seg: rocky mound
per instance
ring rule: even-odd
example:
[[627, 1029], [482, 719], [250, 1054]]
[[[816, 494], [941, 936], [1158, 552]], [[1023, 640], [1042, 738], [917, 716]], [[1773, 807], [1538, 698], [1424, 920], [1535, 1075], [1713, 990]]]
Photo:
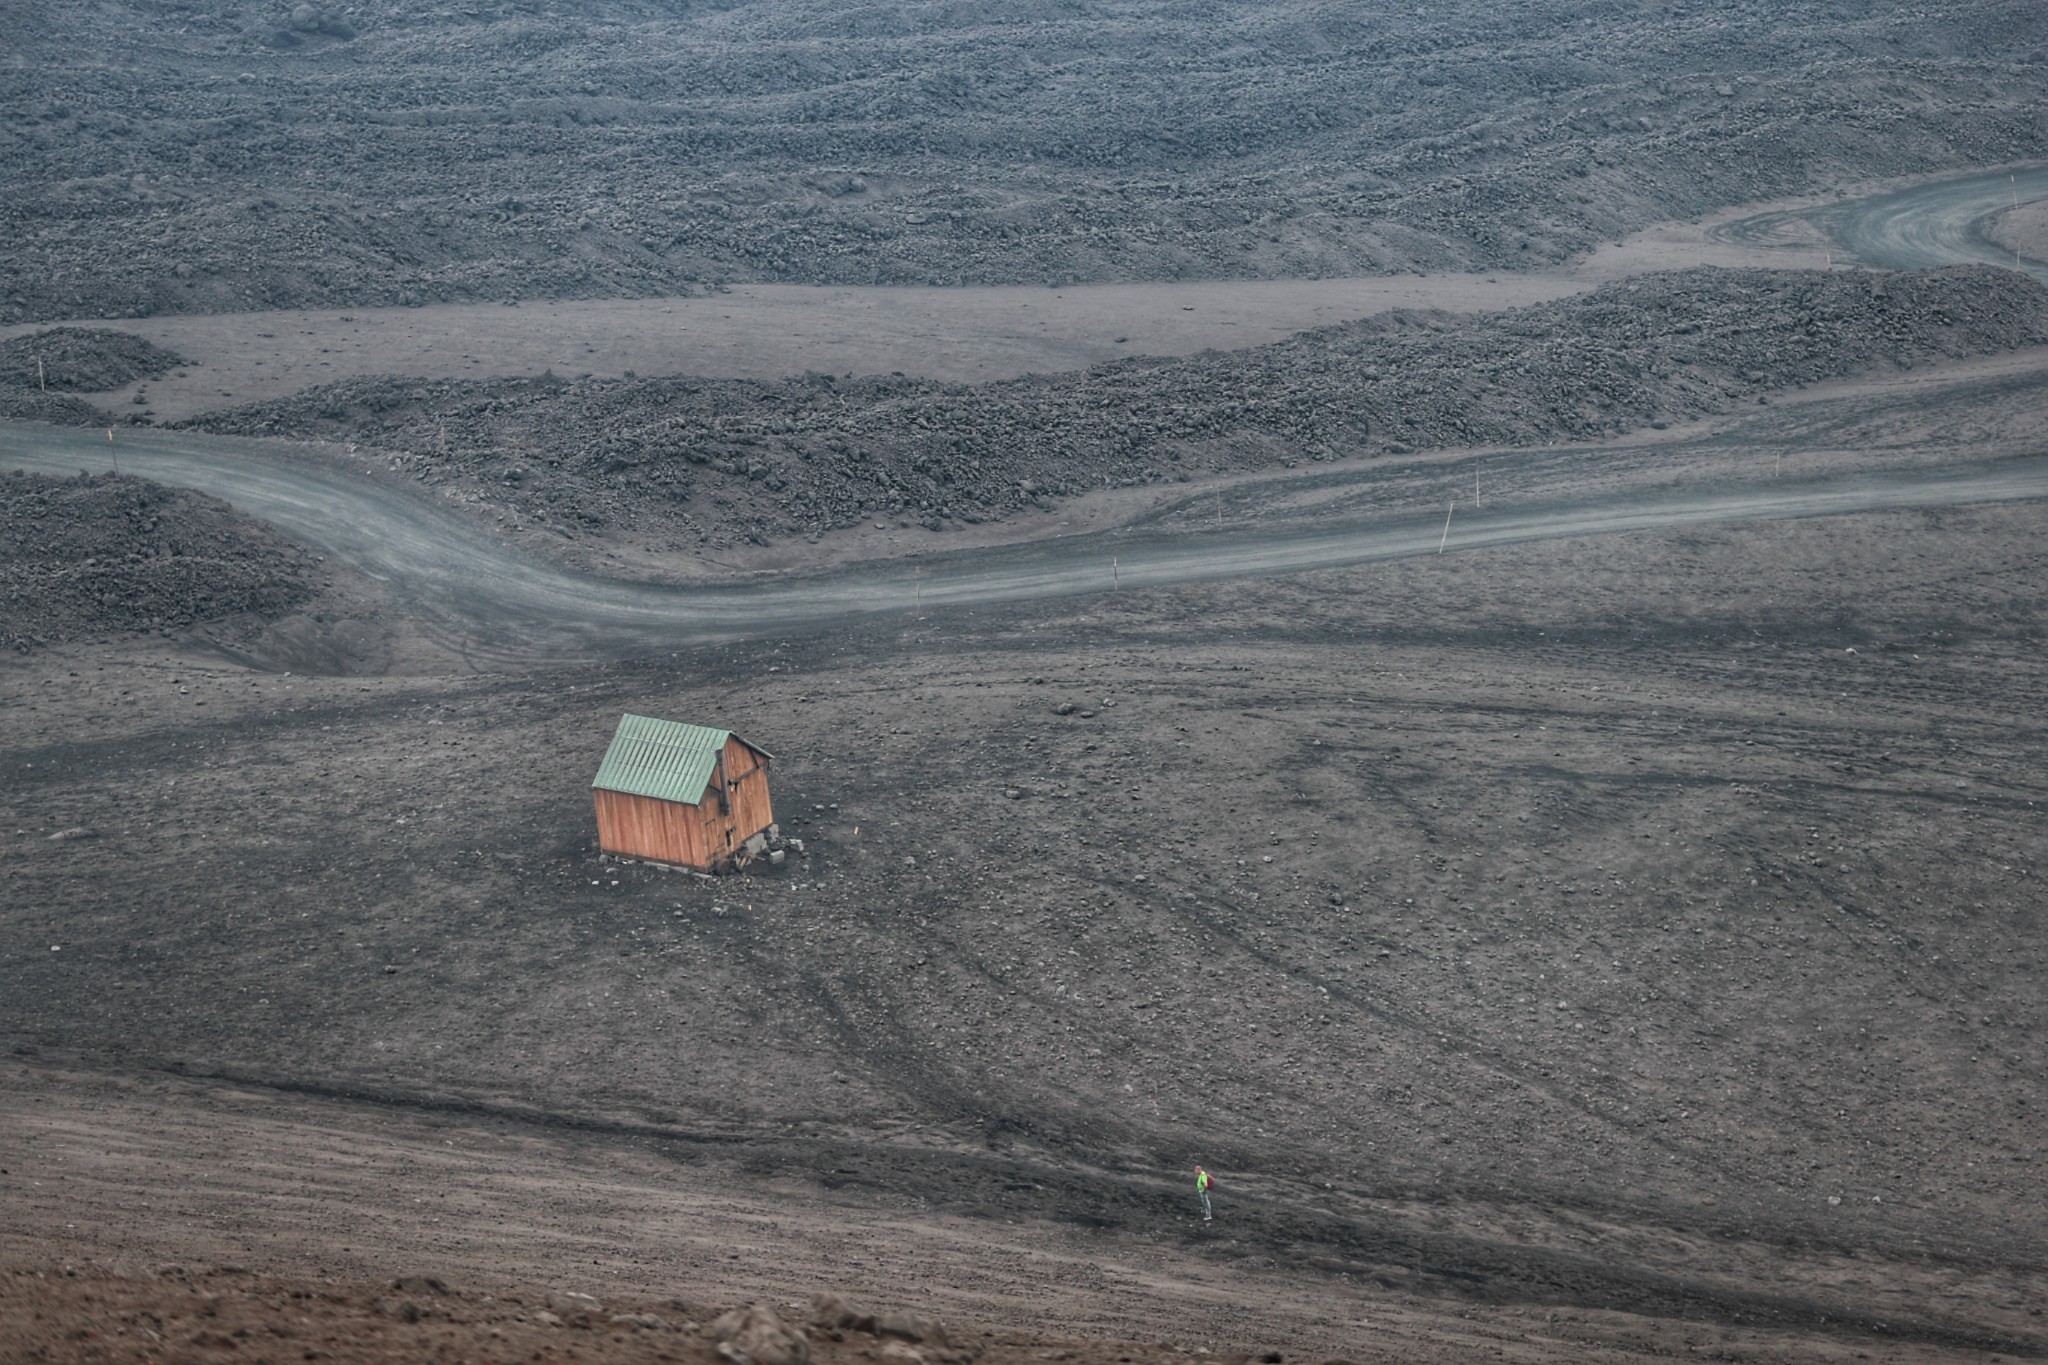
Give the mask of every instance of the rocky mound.
[[139, 379], [159, 377], [185, 362], [182, 357], [139, 336], [112, 329], [57, 327], [0, 341], [0, 382], [61, 392], [102, 392], [120, 388]]
[[488, 298], [673, 292], [721, 280], [926, 284], [1325, 276], [1551, 262], [1650, 222], [1852, 182], [2032, 159], [2048, 153], [2048, 74], [2037, 0], [1955, 0], [1938, 6], [1844, 5], [1831, 0], [1723, 0], [1689, 7], [1540, 0], [1384, 6], [1017, 0], [1001, 5], [805, 1], [685, 6], [630, 0], [553, 7], [513, 0], [429, 6], [370, 0], [352, 4], [92, 5], [60, 0], [8, 35], [19, 60], [0, 121], [0, 321]]
[[20, 649], [109, 632], [174, 628], [239, 614], [279, 615], [312, 598], [321, 583], [322, 569], [310, 551], [216, 498], [123, 475], [86, 475], [70, 479], [15, 473], [0, 475], [0, 647]]
[[184, 362], [181, 357], [138, 336], [114, 330], [59, 327], [0, 341], [0, 418], [43, 421], [66, 425], [94, 425], [110, 421], [106, 414], [76, 395], [118, 389], [138, 379], [158, 377]]
[[34, 421], [67, 426], [91, 426], [111, 423], [108, 415], [89, 402], [72, 394], [41, 390], [32, 385], [25, 388], [0, 382], [0, 419]]
[[1582, 296], [1496, 315], [1391, 314], [1304, 334], [1267, 347], [1187, 358], [1126, 360], [1077, 373], [967, 386], [904, 379], [813, 376], [770, 383], [692, 379], [450, 382], [365, 378], [194, 420], [194, 427], [226, 433], [350, 439], [398, 452], [393, 464], [428, 484], [457, 484], [535, 524], [571, 533], [599, 527], [718, 544], [819, 532], [881, 515], [942, 527], [1002, 517], [1049, 497], [1306, 460], [1431, 448], [1591, 438], [1712, 412], [1776, 389], [1880, 367], [2048, 342], [2048, 290], [1991, 267], [1962, 267], [1925, 273], [1690, 271], [1625, 281]]

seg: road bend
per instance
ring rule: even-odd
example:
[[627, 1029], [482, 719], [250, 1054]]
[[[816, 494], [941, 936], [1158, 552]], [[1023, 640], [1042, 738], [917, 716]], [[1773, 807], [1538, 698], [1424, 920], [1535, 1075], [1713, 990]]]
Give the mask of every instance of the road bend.
[[[1943, 507], [2048, 497], [2048, 455], [1795, 481], [1718, 485], [1484, 509], [1454, 516], [1446, 543], [1441, 512], [1361, 513], [1347, 520], [1198, 532], [1141, 527], [899, 560], [869, 562], [713, 584], [667, 585], [621, 581], [561, 568], [520, 552], [448, 508], [263, 442], [132, 429], [120, 435], [123, 471], [216, 495], [385, 584], [398, 606], [479, 659], [507, 665], [643, 654], [697, 643], [814, 631], [923, 605], [935, 609], [1341, 567], [1445, 551], [1462, 552], [1535, 541], [1767, 520]], [[0, 423], [0, 468], [62, 474], [108, 468], [104, 434]]]

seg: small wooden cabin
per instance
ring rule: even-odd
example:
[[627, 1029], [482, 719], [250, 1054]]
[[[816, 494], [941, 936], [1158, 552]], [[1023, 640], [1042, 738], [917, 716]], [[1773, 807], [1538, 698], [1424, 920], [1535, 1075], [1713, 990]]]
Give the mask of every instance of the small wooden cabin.
[[592, 783], [601, 849], [619, 856], [706, 871], [741, 859], [748, 840], [767, 831], [774, 821], [767, 784], [769, 754], [728, 731], [628, 714], [623, 717]]

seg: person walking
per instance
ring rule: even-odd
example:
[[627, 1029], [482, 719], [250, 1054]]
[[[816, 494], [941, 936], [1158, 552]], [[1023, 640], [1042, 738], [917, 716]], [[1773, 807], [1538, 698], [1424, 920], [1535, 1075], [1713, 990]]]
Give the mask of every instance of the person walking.
[[1202, 1210], [1202, 1219], [1209, 1222], [1212, 1218], [1210, 1191], [1212, 1180], [1208, 1172], [1198, 1165], [1195, 1169], [1196, 1173], [1196, 1186]]

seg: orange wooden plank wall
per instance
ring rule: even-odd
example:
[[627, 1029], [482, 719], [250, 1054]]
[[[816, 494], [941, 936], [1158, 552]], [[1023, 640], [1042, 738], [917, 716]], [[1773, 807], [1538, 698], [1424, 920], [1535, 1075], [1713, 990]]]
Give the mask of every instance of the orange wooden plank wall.
[[707, 865], [698, 807], [608, 791], [598, 790], [594, 794], [601, 847], [609, 853], [685, 866], [701, 867]]

